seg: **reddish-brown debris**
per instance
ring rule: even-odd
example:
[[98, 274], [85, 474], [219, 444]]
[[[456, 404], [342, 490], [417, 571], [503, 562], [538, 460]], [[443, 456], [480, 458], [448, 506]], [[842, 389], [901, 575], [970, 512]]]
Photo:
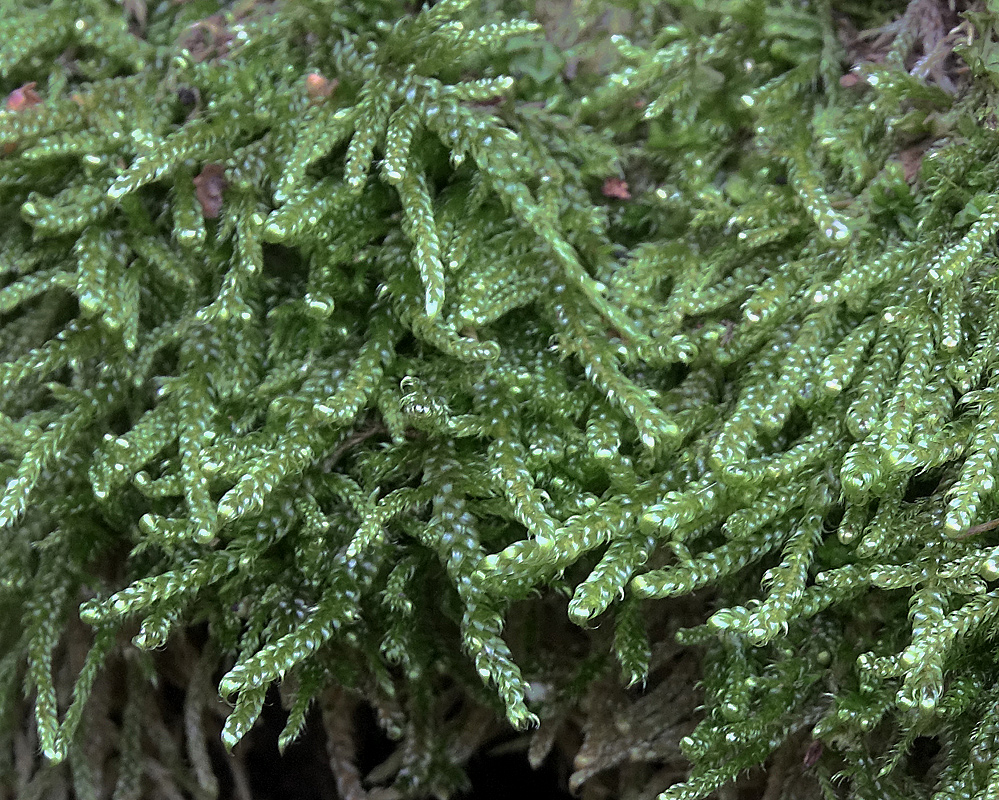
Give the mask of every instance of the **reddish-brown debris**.
[[223, 203], [223, 193], [228, 184], [225, 178], [224, 166], [212, 163], [204, 166], [202, 170], [193, 180], [196, 190], [196, 196], [206, 219], [217, 219], [220, 215]]

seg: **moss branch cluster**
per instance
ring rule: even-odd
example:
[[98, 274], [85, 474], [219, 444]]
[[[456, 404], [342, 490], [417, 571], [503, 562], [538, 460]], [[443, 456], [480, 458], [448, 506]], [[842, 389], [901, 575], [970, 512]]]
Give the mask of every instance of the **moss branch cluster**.
[[[989, 521], [999, 506], [999, 260], [999, 155], [994, 94], [997, 18], [918, 0], [896, 22], [847, 3], [673, 3], [630, 12], [621, 32], [590, 30], [563, 54], [519, 6], [447, 0], [416, 10], [392, 0], [217, 3], [0, 2], [0, 213], [0, 639], [0, 778], [35, 796], [68, 779], [78, 797], [135, 796], [145, 775], [140, 730], [159, 649], [189, 651], [186, 752], [156, 755], [199, 797], [219, 791], [199, 730], [214, 670], [232, 709], [218, 733], [230, 749], [251, 730], [277, 682], [289, 711], [282, 749], [302, 734], [313, 702], [323, 706], [336, 780], [361, 792], [343, 709], [364, 698], [400, 751], [386, 780], [405, 796], [447, 796], [463, 785], [468, 733], [485, 708], [552, 746], [548, 730], [610, 673], [635, 686], [654, 679], [667, 637], [704, 648], [705, 711], [695, 728], [659, 712], [693, 768], [658, 788], [660, 800], [698, 800], [759, 764], [784, 765], [795, 743], [810, 742], [808, 776], [830, 798], [846, 783], [858, 797], [989, 797], [999, 791], [995, 729], [999, 547]], [[711, 588], [698, 624], [676, 632], [655, 612], [666, 600]], [[527, 623], [551, 615], [582, 629], [565, 653], [549, 652]], [[940, 746], [933, 770], [914, 774], [909, 754], [921, 737]], [[25, 772], [22, 694], [29, 699], [39, 761]], [[88, 724], [109, 730], [108, 767], [84, 747]], [[634, 760], [666, 758], [648, 721]], [[624, 757], [604, 755], [576, 774], [574, 786]], [[106, 680], [124, 681], [121, 710], [108, 703]], [[587, 630], [608, 617], [612, 642]]]

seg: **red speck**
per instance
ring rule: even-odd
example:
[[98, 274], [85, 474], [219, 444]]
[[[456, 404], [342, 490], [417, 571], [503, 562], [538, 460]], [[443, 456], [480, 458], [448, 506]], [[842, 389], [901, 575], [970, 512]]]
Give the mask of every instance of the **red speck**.
[[[20, 112], [43, 102], [40, 96], [35, 90], [36, 82], [29, 82], [11, 92], [7, 97], [5, 103], [5, 109], [10, 112]], [[16, 150], [17, 144], [11, 141], [4, 144], [0, 149], [0, 156], [8, 155]]]
[[803, 767], [807, 769], [815, 765], [823, 753], [823, 743], [818, 740], [813, 740], [809, 745], [803, 759]]
[[607, 178], [604, 183], [601, 190], [603, 195], [606, 197], [626, 200], [631, 198], [628, 185], [625, 180], [618, 178]]
[[335, 79], [331, 80], [319, 73], [315, 72], [307, 74], [305, 81], [307, 93], [310, 99], [315, 102], [323, 100], [332, 94], [335, 90], [339, 82]]
[[842, 88], [850, 88], [856, 86], [860, 81], [860, 76], [853, 72], [840, 76], [839, 83]]
[[223, 191], [228, 186], [224, 172], [224, 167], [218, 164], [206, 164], [201, 171], [193, 180], [196, 190], [196, 196], [206, 219], [218, 219], [223, 203]]
[[36, 105], [42, 102], [40, 95], [35, 90], [37, 82], [29, 82], [11, 92], [7, 97], [5, 106], [8, 111], [14, 112], [18, 112]]

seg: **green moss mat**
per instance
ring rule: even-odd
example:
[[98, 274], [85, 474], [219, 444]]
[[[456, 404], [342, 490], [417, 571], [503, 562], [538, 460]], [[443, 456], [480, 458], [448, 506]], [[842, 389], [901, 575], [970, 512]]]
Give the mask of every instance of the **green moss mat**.
[[[579, 730], [572, 787], [627, 761], [647, 765], [624, 794], [696, 800], [768, 764], [767, 798], [815, 796], [985, 798], [999, 793], [999, 674], [993, 641], [999, 614], [999, 535], [993, 530], [999, 470], [999, 311], [997, 304], [999, 18], [990, 9], [916, 0], [903, 10], [837, 2], [539, 3], [538, 8], [449, 0], [422, 9], [405, 2], [0, 2], [0, 487], [0, 782], [17, 796], [142, 797], [154, 776], [200, 798], [220, 791], [206, 736], [233, 748], [255, 724], [276, 681], [288, 711], [281, 748], [300, 736], [314, 701], [322, 707], [333, 771], [345, 796], [363, 797], [346, 714], [366, 702], [398, 750], [372, 780], [400, 797], [448, 796], [465, 784], [463, 764], [502, 725], [534, 732], [530, 758], [538, 764], [568, 724]], [[150, 706], [164, 681], [180, 688], [181, 718]], [[217, 690], [232, 706], [219, 730], [208, 723]]]

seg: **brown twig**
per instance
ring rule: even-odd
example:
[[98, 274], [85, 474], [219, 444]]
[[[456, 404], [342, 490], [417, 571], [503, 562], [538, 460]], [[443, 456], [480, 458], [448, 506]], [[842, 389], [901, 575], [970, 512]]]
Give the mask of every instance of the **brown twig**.
[[967, 528], [956, 535], [952, 538], [963, 539], [999, 528], [999, 518]]
[[360, 774], [356, 762], [356, 749], [354, 735], [354, 713], [357, 702], [342, 689], [336, 688], [330, 690], [323, 696], [322, 709], [323, 721], [327, 736], [327, 748], [330, 766], [334, 776], [339, 796], [346, 800], [368, 800], [368, 795], [361, 782]]

